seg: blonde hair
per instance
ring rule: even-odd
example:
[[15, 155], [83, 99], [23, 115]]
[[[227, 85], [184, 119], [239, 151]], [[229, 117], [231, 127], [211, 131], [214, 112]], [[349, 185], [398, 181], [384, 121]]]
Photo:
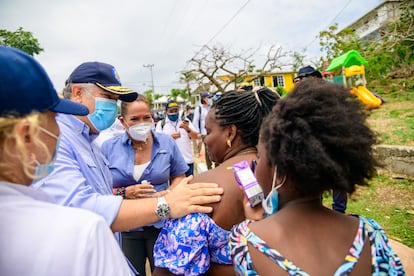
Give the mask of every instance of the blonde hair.
[[[51, 154], [48, 149], [47, 145], [39, 139], [39, 131], [40, 133], [39, 123], [42, 113], [34, 112], [24, 117], [16, 117], [12, 116], [8, 117], [0, 117], [0, 169], [5, 175], [8, 171], [12, 171], [16, 169], [13, 164], [9, 163], [6, 156], [11, 156], [22, 162], [22, 167], [25, 175], [32, 179], [36, 178], [33, 172], [35, 165], [33, 161], [33, 155], [27, 155], [25, 148], [24, 142], [25, 137], [18, 135], [16, 131], [18, 124], [26, 121], [29, 125], [29, 134], [36, 147], [40, 149], [41, 152], [45, 152], [49, 160], [51, 158]], [[7, 146], [6, 142], [10, 140], [15, 140], [16, 147], [12, 149]]]

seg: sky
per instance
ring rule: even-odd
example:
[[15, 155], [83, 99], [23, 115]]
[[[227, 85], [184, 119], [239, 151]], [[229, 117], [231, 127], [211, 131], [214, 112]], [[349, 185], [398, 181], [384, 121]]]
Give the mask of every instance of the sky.
[[[35, 57], [45, 68], [58, 92], [62, 89], [65, 81], [76, 66], [87, 61], [97, 61], [109, 63], [115, 66], [119, 74], [123, 85], [140, 92], [151, 89], [153, 79], [155, 94], [168, 94], [172, 88], [184, 88], [183, 84], [179, 82], [180, 72], [186, 68], [186, 63], [205, 45], [223, 47], [234, 53], [251, 49], [258, 49], [255, 58], [258, 62], [263, 58], [271, 45], [281, 46], [285, 51], [302, 51], [306, 48], [308, 61], [321, 56], [317, 34], [335, 22], [341, 29], [354, 22], [382, 2], [382, 0], [227, 0], [121, 0], [113, 1], [99, 0], [0, 0], [0, 29], [14, 31], [21, 27], [26, 31], [30, 31], [39, 42], [44, 51]], [[143, 65], [152, 65], [152, 80], [150, 67]]]

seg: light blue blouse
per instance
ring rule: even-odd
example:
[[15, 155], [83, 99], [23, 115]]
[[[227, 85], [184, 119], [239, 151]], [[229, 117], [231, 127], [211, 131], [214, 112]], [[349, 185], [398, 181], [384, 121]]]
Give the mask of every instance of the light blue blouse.
[[[188, 166], [185, 161], [174, 140], [168, 135], [152, 132], [153, 138], [153, 143], [150, 163], [149, 163], [138, 180], [135, 180], [133, 175], [134, 165], [134, 160], [135, 152], [131, 144], [131, 141], [126, 132], [124, 134], [116, 136], [104, 142], [101, 148], [109, 163], [109, 167], [112, 174], [113, 182], [113, 187], [125, 187], [139, 183], [144, 179], [151, 183], [156, 191], [167, 190], [170, 178], [184, 174], [188, 170]], [[153, 225], [158, 228], [163, 227], [163, 222], [158, 222]]]

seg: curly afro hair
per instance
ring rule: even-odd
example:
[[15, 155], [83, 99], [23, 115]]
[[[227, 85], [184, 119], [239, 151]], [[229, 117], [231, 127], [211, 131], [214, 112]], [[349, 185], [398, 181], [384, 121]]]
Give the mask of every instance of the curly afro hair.
[[306, 79], [295, 86], [294, 90], [278, 102], [263, 123], [260, 134], [260, 141], [267, 151], [266, 156], [270, 166], [277, 166], [279, 174], [288, 174], [295, 184], [300, 195], [309, 195], [335, 189], [351, 193], [355, 192], [355, 185], [365, 185], [375, 172], [375, 168], [378, 164], [373, 157], [372, 147], [376, 142], [376, 138], [373, 132], [366, 124], [366, 113], [361, 104], [346, 88], [323, 80], [315, 79]]

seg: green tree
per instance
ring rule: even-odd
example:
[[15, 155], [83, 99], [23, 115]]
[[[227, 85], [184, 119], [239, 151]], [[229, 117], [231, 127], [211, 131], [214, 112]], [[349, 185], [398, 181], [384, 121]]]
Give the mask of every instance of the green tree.
[[355, 50], [359, 51], [363, 50], [363, 43], [351, 28], [347, 28], [338, 33], [338, 24], [336, 23], [330, 26], [327, 30], [321, 31], [319, 34], [319, 43], [321, 47], [321, 52], [325, 53], [325, 55], [321, 57], [321, 65], [327, 60], [329, 61], [338, 56], [350, 50]]
[[191, 85], [192, 83], [196, 83], [196, 78], [195, 74], [191, 71], [183, 71], [182, 73], [181, 71], [180, 82], [185, 84], [186, 85], [186, 89], [185, 89], [189, 100], [191, 100], [192, 92]]
[[366, 73], [367, 79], [374, 79], [385, 80], [390, 77], [408, 77], [413, 76], [414, 72], [414, 1], [401, 1], [399, 7], [401, 14], [399, 18], [394, 22], [388, 25], [388, 27], [380, 29], [379, 35], [367, 40], [361, 40], [352, 29], [348, 28], [338, 32], [337, 24], [332, 25], [327, 30], [319, 32], [321, 51], [325, 54], [321, 58], [321, 63], [329, 62], [334, 58], [350, 50], [357, 50], [368, 62], [368, 66], [366, 66]]
[[12, 32], [4, 29], [0, 29], [0, 45], [5, 46], [13, 47], [21, 50], [27, 53], [32, 56], [41, 52], [45, 50], [40, 47], [38, 40], [33, 36], [31, 32], [25, 31], [20, 26], [16, 31]]
[[188, 94], [186, 89], [179, 89], [173, 88], [175, 89], [171, 89], [171, 98], [175, 99], [176, 100], [178, 96], [179, 96], [184, 99], [188, 99]]
[[144, 96], [146, 97], [150, 104], [150, 106], [153, 106], [153, 102], [154, 102], [152, 90], [147, 90], [143, 92]]

